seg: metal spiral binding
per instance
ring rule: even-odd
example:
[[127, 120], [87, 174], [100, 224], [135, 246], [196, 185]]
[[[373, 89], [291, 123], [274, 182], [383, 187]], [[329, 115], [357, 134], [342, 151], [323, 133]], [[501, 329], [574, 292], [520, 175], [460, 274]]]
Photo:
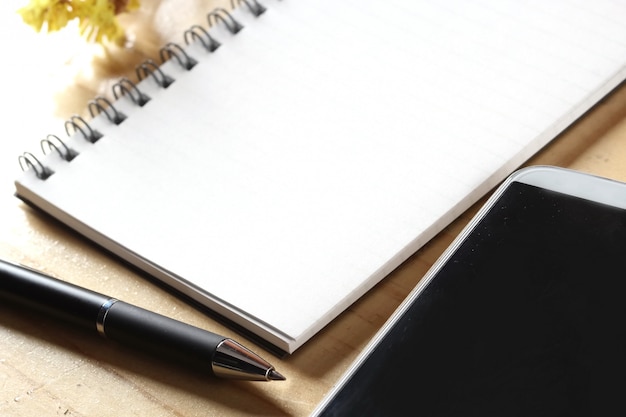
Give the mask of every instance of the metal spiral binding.
[[[106, 97], [98, 96], [92, 100], [88, 104], [88, 109], [92, 118], [96, 117], [98, 114], [103, 112], [111, 122], [117, 125], [121, 123], [126, 119], [126, 115], [118, 111], [113, 105]], [[100, 102], [104, 102], [106, 106], [105, 106]]]
[[[266, 11], [267, 9], [256, 0], [252, 0], [251, 2], [248, 0], [237, 0], [237, 5], [241, 5], [242, 1], [244, 2], [252, 14], [256, 17], [258, 17]], [[235, 0], [231, 0], [231, 8], [233, 9], [236, 7], [235, 2]]]
[[160, 49], [160, 57], [163, 63], [170, 59], [174, 57], [183, 68], [187, 70], [191, 70], [198, 62], [193, 58], [188, 55], [181, 46], [175, 43], [171, 42]]
[[[73, 127], [75, 133], [77, 129], [82, 133], [83, 137], [90, 142], [93, 143], [97, 142], [103, 135], [99, 131], [92, 129], [90, 125], [79, 115], [73, 115], [70, 119], [65, 122], [65, 130], [67, 135], [71, 137], [70, 127]], [[81, 127], [81, 123], [86, 129], [86, 131]]]
[[115, 100], [119, 99], [126, 94], [128, 94], [132, 101], [136, 104], [141, 107], [150, 101], [150, 97], [140, 91], [137, 87], [133, 82], [126, 78], [122, 78], [122, 79], [112, 86], [112, 90]]
[[22, 170], [25, 171], [28, 169], [33, 169], [37, 177], [42, 180], [45, 180], [49, 177], [54, 173], [51, 169], [43, 165], [32, 153], [28, 152], [24, 152], [22, 156], [21, 154], [18, 158], [19, 163]]
[[141, 81], [149, 75], [155, 80], [160, 87], [165, 88], [169, 87], [175, 80], [175, 79], [168, 75], [164, 73], [158, 65], [154, 61], [150, 59], [143, 62], [143, 63], [136, 67], [136, 74], [139, 81]]
[[209, 52], [213, 52], [218, 49], [221, 45], [218, 41], [213, 38], [204, 28], [199, 25], [194, 25], [187, 29], [184, 33], [184, 39], [186, 44], [189, 45], [194, 41], [199, 40], [202, 44]]
[[[54, 149], [58, 152], [62, 159], [69, 162], [73, 160], [77, 155], [78, 157], [78, 152], [69, 147], [59, 138], [55, 135], [49, 134], [46, 138], [41, 140], [40, 144], [43, 154], [46, 155], [48, 151]], [[47, 145], [47, 151], [44, 145]]]
[[229, 31], [233, 34], [236, 34], [245, 27], [232, 17], [232, 16], [229, 12], [222, 8], [216, 8], [207, 15], [207, 19], [209, 27], [211, 27], [219, 20], [223, 22]]
[[[135, 83], [127, 78], [122, 78], [112, 86], [112, 91], [115, 101], [126, 95], [138, 106], [143, 106], [152, 99], [140, 90]], [[112, 123], [119, 125], [128, 117], [116, 109], [110, 101], [104, 97], [98, 96], [88, 103], [88, 109], [92, 118], [103, 112]], [[163, 89], [169, 86], [176, 80], [163, 72], [158, 64], [151, 60], [147, 60], [135, 68], [139, 83], [150, 75]], [[65, 122], [65, 130], [68, 137], [79, 131], [85, 139], [93, 144], [104, 136], [99, 131], [94, 129], [80, 116], [75, 115]], [[199, 40], [208, 52], [214, 52], [221, 46], [220, 42], [213, 38], [207, 30], [199, 25], [193, 25], [184, 32], [184, 40], [187, 46]], [[182, 47], [175, 43], [167, 43], [159, 52], [162, 63], [172, 58], [176, 59], [181, 66], [189, 71], [199, 62], [186, 53]], [[79, 154], [55, 135], [49, 135], [39, 143], [44, 156], [54, 149], [65, 161], [72, 161]], [[29, 152], [25, 152], [17, 158], [21, 168], [24, 172], [32, 168], [37, 178], [44, 180], [54, 174], [53, 170], [43, 164], [36, 156]], [[236, 34], [244, 28], [228, 11], [222, 8], [217, 8], [207, 14], [208, 27], [211, 27], [219, 22], [223, 23], [231, 34]], [[243, 2], [255, 17], [261, 16], [267, 9], [256, 0], [231, 0], [231, 5], [233, 9]]]

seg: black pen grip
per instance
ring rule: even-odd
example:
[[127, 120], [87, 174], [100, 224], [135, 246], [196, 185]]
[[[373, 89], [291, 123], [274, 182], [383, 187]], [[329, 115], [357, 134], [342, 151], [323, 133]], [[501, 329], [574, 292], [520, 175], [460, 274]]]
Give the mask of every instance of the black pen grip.
[[201, 329], [146, 310], [118, 300], [109, 309], [104, 319], [103, 327], [106, 337], [119, 343], [131, 346], [158, 356], [170, 359], [199, 370], [213, 372], [212, 365], [213, 357], [218, 346], [225, 338]]

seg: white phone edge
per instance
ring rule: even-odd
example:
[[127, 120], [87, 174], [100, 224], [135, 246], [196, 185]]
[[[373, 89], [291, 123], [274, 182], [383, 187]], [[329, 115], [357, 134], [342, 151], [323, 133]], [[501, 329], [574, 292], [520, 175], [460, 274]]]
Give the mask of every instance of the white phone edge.
[[399, 320], [436, 274], [461, 244], [473, 230], [478, 223], [494, 205], [511, 183], [518, 182], [616, 207], [626, 209], [626, 183], [566, 168], [542, 165], [538, 165], [520, 169], [511, 174], [494, 192], [443, 253], [375, 335], [318, 405], [311, 415], [312, 417], [319, 415], [367, 358], [395, 323]]

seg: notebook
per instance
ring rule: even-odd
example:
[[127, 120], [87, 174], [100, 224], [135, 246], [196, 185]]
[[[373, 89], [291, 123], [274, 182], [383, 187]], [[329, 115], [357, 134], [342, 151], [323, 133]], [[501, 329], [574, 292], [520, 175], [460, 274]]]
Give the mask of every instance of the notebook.
[[610, 0], [557, 2], [485, 0], [470, 1], [396, 0], [386, 2], [359, 0], [243, 1], [235, 10], [213, 9], [161, 50], [160, 56], [138, 67], [136, 79], [121, 79], [107, 96], [94, 98], [84, 116], [75, 116], [42, 142], [43, 153], [29, 152], [19, 157], [23, 172], [15, 182], [18, 197], [58, 219], [112, 253], [285, 352], [295, 351], [432, 237], [626, 78], [626, 4]]

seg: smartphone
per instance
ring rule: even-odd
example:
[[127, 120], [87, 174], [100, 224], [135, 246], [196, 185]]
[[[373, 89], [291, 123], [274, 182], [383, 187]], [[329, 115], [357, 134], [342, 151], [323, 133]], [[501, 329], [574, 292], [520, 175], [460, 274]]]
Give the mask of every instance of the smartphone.
[[566, 169], [540, 166], [518, 170], [502, 184], [411, 293], [314, 412], [317, 416], [526, 416], [626, 415], [626, 231], [626, 184]]

